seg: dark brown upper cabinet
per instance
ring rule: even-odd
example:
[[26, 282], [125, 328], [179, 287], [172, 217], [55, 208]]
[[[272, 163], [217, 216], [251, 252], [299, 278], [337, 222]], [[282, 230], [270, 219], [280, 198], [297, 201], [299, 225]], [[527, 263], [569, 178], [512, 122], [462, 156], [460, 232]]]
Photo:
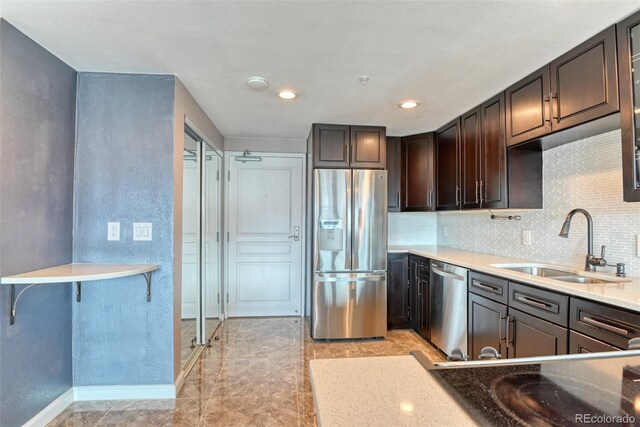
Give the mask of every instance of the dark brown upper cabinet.
[[504, 208], [508, 207], [506, 144], [505, 123], [505, 101], [504, 92], [484, 102], [480, 107], [481, 128], [480, 168], [479, 196], [481, 207], [486, 208]]
[[472, 110], [461, 117], [460, 175], [461, 184], [460, 197], [460, 209], [466, 209], [479, 208], [481, 204], [480, 197], [480, 166], [481, 140], [481, 124], [480, 109], [479, 107]]
[[351, 126], [351, 141], [350, 166], [353, 168], [373, 168], [386, 169], [386, 131], [384, 127], [355, 126]]
[[433, 133], [423, 133], [402, 138], [402, 152], [401, 156], [402, 160], [401, 175], [401, 211], [435, 211], [434, 196], [435, 169], [434, 146], [434, 138]]
[[551, 91], [552, 131], [558, 131], [608, 115], [619, 110], [615, 26], [612, 26], [558, 58], [550, 64], [550, 87]]
[[386, 165], [386, 134], [385, 127], [357, 126], [326, 124], [314, 124], [312, 132], [313, 164], [314, 168], [355, 168], [384, 169]]
[[578, 46], [532, 74], [523, 79], [506, 90], [506, 127], [509, 146], [528, 141], [609, 115], [619, 110], [615, 27], [612, 26]]
[[436, 131], [435, 140], [436, 165], [436, 210], [455, 210], [460, 209], [460, 175], [459, 164], [461, 145], [461, 124], [460, 117], [451, 122]]
[[401, 211], [401, 191], [402, 161], [401, 138], [397, 137], [386, 137], [386, 151], [388, 199], [388, 212], [397, 212]]
[[505, 93], [506, 99], [506, 126], [508, 141], [508, 145], [512, 145], [527, 141], [551, 133], [550, 106], [550, 98], [549, 67], [545, 66], [508, 88]]
[[624, 201], [629, 202], [640, 202], [640, 82], [640, 32], [640, 13], [636, 13], [617, 25], [618, 58], [620, 94], [620, 112], [622, 143], [622, 155], [623, 185]]

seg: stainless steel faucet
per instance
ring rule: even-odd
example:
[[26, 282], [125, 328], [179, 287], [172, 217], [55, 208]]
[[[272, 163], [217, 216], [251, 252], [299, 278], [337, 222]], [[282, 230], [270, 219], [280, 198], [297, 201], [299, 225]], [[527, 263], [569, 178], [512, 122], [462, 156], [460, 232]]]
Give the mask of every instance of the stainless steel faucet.
[[581, 213], [586, 217], [588, 225], [587, 233], [588, 247], [585, 262], [585, 271], [596, 271], [597, 266], [603, 267], [607, 265], [607, 261], [604, 259], [606, 246], [602, 244], [601, 251], [601, 256], [598, 258], [593, 255], [593, 221], [591, 215], [584, 209], [577, 208], [570, 211], [567, 215], [563, 225], [559, 234], [560, 237], [568, 238], [569, 234], [571, 220], [576, 213]]

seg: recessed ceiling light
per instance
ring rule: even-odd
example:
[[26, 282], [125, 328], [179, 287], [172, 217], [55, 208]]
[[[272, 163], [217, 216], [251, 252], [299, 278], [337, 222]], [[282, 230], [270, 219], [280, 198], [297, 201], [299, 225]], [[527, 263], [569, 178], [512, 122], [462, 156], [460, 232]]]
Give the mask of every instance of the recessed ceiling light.
[[254, 77], [250, 77], [247, 81], [247, 85], [251, 88], [257, 90], [262, 90], [268, 87], [269, 84], [267, 80], [261, 77], [255, 76]]
[[296, 92], [289, 90], [282, 90], [278, 92], [278, 96], [283, 99], [288, 100], [294, 99], [298, 97], [298, 95]]
[[402, 109], [409, 109], [414, 108], [420, 105], [420, 102], [413, 100], [408, 100], [406, 101], [401, 102], [403, 103], [398, 104], [398, 107]]

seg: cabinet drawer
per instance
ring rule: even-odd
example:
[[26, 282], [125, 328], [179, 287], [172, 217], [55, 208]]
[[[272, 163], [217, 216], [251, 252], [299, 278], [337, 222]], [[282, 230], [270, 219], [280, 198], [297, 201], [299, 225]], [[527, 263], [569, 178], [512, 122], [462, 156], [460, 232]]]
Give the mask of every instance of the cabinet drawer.
[[503, 304], [507, 304], [508, 297], [507, 293], [508, 287], [508, 282], [507, 280], [484, 274], [473, 271], [469, 273], [468, 291], [483, 296], [492, 300]]
[[628, 341], [633, 338], [640, 337], [640, 315], [616, 308], [572, 297], [571, 300], [570, 328], [583, 333], [588, 336], [596, 338], [608, 344], [624, 349], [628, 348]]
[[569, 344], [569, 354], [579, 354], [601, 352], [620, 351], [620, 349], [590, 337], [584, 335], [574, 331], [570, 331]]
[[508, 305], [524, 312], [565, 327], [568, 327], [568, 316], [569, 300], [568, 296], [513, 282], [509, 282], [509, 294]]

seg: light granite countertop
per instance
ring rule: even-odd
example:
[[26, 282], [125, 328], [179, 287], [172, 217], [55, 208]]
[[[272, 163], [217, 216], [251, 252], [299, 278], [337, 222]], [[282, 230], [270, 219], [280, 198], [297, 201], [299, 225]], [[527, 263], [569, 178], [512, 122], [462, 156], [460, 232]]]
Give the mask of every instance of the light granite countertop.
[[420, 364], [413, 356], [390, 356], [335, 359], [316, 359], [310, 361], [310, 371], [318, 424], [325, 427], [356, 426], [440, 426], [444, 425], [473, 426], [477, 425], [440, 384]]
[[441, 246], [388, 246], [388, 253], [409, 253], [475, 270], [481, 272], [559, 292], [613, 305], [635, 311], [640, 313], [640, 278], [628, 277], [623, 279], [615, 277], [613, 274], [601, 272], [594, 273], [583, 271], [557, 264], [554, 266], [570, 270], [586, 277], [593, 277], [612, 282], [599, 284], [569, 283], [505, 269], [495, 266], [501, 264], [535, 264], [551, 266], [552, 264], [517, 258], [505, 257], [462, 250]]

